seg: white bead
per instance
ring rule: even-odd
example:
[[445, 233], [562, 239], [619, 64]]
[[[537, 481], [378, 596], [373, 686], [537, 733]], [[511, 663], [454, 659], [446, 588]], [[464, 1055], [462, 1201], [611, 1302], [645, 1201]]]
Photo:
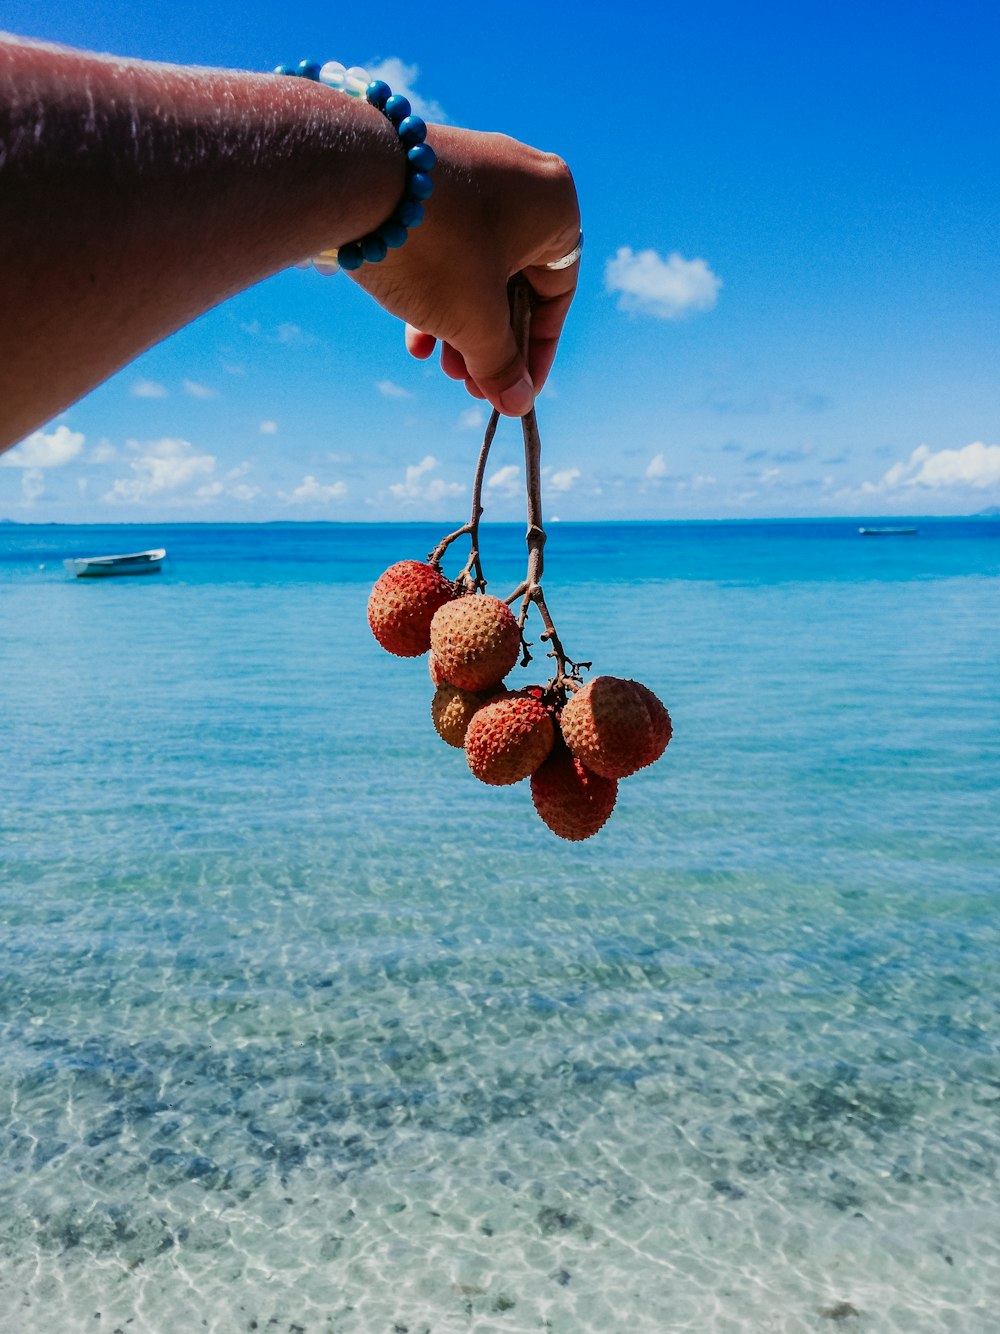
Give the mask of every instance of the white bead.
[[332, 61], [324, 64], [321, 68], [319, 78], [322, 83], [339, 91], [345, 91], [347, 71], [340, 62]]
[[325, 276], [331, 276], [339, 271], [339, 266], [336, 249], [331, 249], [323, 252], [313, 258], [312, 263], [317, 272]]
[[361, 67], [355, 66], [347, 69], [344, 90], [352, 96], [357, 97], [364, 97], [371, 78], [367, 71]]

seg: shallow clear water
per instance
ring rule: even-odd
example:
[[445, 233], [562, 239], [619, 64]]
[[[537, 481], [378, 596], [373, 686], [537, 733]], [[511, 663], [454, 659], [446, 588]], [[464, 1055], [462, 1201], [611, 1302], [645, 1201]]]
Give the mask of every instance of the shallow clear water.
[[[569, 650], [605, 672], [645, 679], [670, 705], [676, 736], [661, 764], [625, 782], [609, 827], [584, 845], [559, 843], [535, 820], [526, 788], [484, 789], [431, 731], [426, 663], [390, 659], [371, 641], [363, 615], [369, 584], [392, 559], [423, 556], [438, 534], [421, 528], [0, 528], [0, 652], [4, 741], [0, 785], [0, 1296], [4, 1331], [334, 1331], [773, 1332], [824, 1331], [983, 1334], [996, 1328], [1000, 1283], [997, 1177], [1000, 1160], [1000, 523], [937, 523], [910, 539], [860, 540], [853, 524], [559, 526], [548, 546], [548, 597]], [[69, 579], [60, 558], [164, 543], [173, 559], [163, 576], [94, 582]], [[497, 591], [516, 582], [522, 544], [516, 528], [486, 531]]]

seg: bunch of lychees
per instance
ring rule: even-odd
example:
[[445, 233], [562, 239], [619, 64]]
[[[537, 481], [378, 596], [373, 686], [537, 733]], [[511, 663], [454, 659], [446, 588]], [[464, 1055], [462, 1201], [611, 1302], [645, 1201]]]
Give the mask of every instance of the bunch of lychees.
[[488, 594], [464, 590], [447, 579], [436, 564], [408, 560], [392, 565], [375, 584], [368, 603], [369, 624], [381, 647], [400, 657], [417, 657], [430, 651], [430, 676], [435, 688], [431, 709], [434, 727], [447, 744], [464, 749], [472, 773], [484, 783], [502, 787], [530, 777], [533, 802], [539, 815], [555, 834], [578, 841], [594, 834], [607, 822], [616, 802], [618, 781], [659, 759], [671, 738], [671, 723], [667, 710], [651, 690], [638, 682], [600, 675], [585, 685], [566, 680], [512, 690], [503, 683], [522, 653], [522, 632], [508, 604]]
[[[368, 603], [369, 624], [378, 642], [393, 655], [412, 658], [430, 652], [430, 676], [435, 689], [431, 709], [435, 730], [449, 745], [464, 749], [472, 773], [486, 785], [510, 785], [530, 777], [533, 805], [544, 823], [560, 837], [578, 841], [592, 836], [606, 823], [616, 803], [618, 781], [657, 761], [670, 741], [672, 729], [667, 709], [650, 689], [635, 681], [600, 675], [583, 685], [582, 669], [591, 665], [567, 660], [541, 589], [543, 531], [540, 492], [540, 444], [534, 410], [521, 420], [525, 435], [529, 559], [526, 579], [506, 602], [486, 593], [477, 543], [485, 465], [499, 416], [492, 414], [474, 478], [472, 515], [468, 523], [442, 540], [425, 562], [405, 560], [392, 565], [376, 582]], [[531, 657], [523, 631], [531, 605], [539, 610], [557, 670], [549, 683], [510, 690], [504, 681], [520, 658], [525, 666]], [[442, 573], [440, 560], [450, 543], [469, 534], [472, 549], [465, 567], [454, 582]], [[507, 604], [523, 598], [518, 618]], [[528, 316], [524, 306], [523, 337]]]

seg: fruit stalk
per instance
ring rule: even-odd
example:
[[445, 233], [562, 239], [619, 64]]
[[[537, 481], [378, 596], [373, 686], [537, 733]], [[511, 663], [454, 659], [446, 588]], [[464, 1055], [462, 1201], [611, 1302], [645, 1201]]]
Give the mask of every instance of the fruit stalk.
[[486, 465], [499, 420], [499, 413], [494, 409], [488, 421], [478, 459], [473, 483], [470, 519], [458, 529], [444, 537], [428, 556], [428, 563], [439, 569], [442, 557], [452, 543], [464, 535], [470, 535], [470, 552], [466, 563], [455, 580], [456, 586], [463, 585], [472, 590], [484, 591], [487, 585], [482, 567], [479, 550], [479, 524], [483, 513], [482, 492]]
[[[506, 601], [511, 604], [520, 597], [522, 601], [517, 620], [523, 643], [522, 667], [532, 660], [528, 641], [524, 639], [524, 631], [531, 603], [537, 605], [544, 627], [540, 639], [551, 646], [548, 656], [555, 658], [556, 671], [549, 689], [559, 692], [576, 689], [579, 683], [579, 669], [589, 663], [574, 663], [568, 659], [545, 601], [541, 582], [544, 568], [544, 548], [546, 537], [543, 521], [541, 494], [541, 444], [535, 408], [521, 418], [524, 442], [527, 513], [526, 539], [528, 554], [526, 579]], [[518, 274], [510, 284], [511, 324], [520, 353], [526, 359], [531, 317], [532, 291], [526, 280]]]

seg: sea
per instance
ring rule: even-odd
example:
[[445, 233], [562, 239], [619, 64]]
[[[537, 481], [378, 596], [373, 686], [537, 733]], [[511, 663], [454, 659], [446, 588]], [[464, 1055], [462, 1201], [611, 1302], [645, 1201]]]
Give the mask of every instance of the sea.
[[[623, 782], [609, 825], [586, 843], [561, 842], [536, 818], [527, 785], [485, 788], [432, 729], [427, 661], [383, 654], [365, 623], [369, 587], [392, 561], [425, 557], [446, 525], [1, 526], [0, 536], [0, 1327], [4, 1334], [528, 1334], [996, 1334], [1000, 1302], [1000, 520], [914, 520], [916, 535], [863, 539], [857, 521], [552, 525], [546, 550], [545, 595], [569, 655], [601, 673], [643, 680], [668, 704], [675, 736], [658, 764]], [[74, 580], [63, 558], [167, 547], [164, 572], [139, 578]], [[489, 589], [505, 597], [524, 575], [524, 530], [502, 524], [482, 530]], [[534, 660], [513, 682], [543, 682], [550, 667], [533, 622]]]

